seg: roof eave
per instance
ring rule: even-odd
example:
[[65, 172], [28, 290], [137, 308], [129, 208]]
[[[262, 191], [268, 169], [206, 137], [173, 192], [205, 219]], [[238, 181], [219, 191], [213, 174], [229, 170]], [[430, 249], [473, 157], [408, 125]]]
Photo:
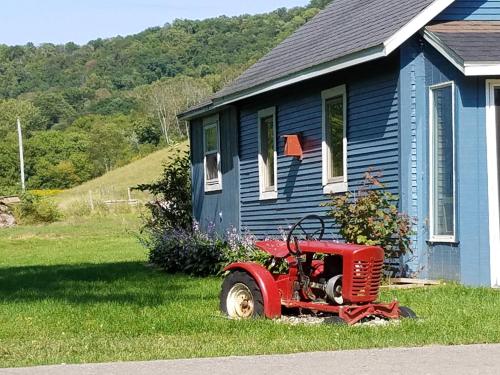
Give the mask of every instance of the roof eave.
[[308, 69], [300, 71], [292, 75], [289, 75], [278, 80], [272, 81], [231, 95], [220, 97], [214, 99], [214, 105], [218, 107], [222, 105], [226, 105], [258, 95], [308, 80], [341, 70], [367, 62], [381, 58], [386, 57], [384, 46], [382, 44], [343, 57], [324, 64], [318, 65]]
[[454, 0], [436, 0], [388, 39], [384, 42], [385, 50], [388, 55], [399, 47], [435, 18], [447, 8], [456, 1]]
[[187, 121], [210, 114], [220, 109], [220, 108], [251, 97], [268, 92], [304, 81], [366, 62], [381, 58], [386, 56], [384, 46], [380, 45], [369, 49], [363, 50], [325, 64], [319, 65], [309, 69], [301, 71], [295, 74], [253, 88], [230, 95], [214, 99], [212, 104], [195, 110], [182, 113], [178, 115], [178, 119]]
[[466, 76], [493, 76], [500, 75], [500, 61], [498, 62], [465, 62], [464, 67]]
[[448, 60], [459, 70], [465, 75], [465, 66], [464, 68], [465, 63], [463, 59], [438, 38], [435, 34], [425, 29], [422, 33], [425, 40], [432, 46]]
[[210, 114], [213, 109], [213, 103], [203, 107], [197, 108], [194, 110], [188, 110], [177, 115], [177, 118], [182, 121], [188, 121], [206, 114]]
[[462, 58], [450, 48], [436, 35], [428, 30], [424, 30], [423, 33], [424, 39], [466, 76], [489, 76], [500, 75], [500, 61], [496, 62], [470, 62], [466, 61]]

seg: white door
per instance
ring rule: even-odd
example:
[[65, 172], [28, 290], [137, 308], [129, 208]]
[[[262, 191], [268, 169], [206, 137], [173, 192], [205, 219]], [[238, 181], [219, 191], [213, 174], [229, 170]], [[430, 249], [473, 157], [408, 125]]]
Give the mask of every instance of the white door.
[[500, 183], [500, 80], [487, 80], [487, 103], [487, 143], [488, 165], [489, 211], [490, 252], [491, 276], [491, 285], [494, 287], [500, 287], [500, 189], [499, 191]]

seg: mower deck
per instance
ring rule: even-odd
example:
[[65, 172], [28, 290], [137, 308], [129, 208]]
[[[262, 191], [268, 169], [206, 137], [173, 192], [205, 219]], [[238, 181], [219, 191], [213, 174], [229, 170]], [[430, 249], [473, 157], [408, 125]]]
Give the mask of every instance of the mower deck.
[[306, 309], [319, 312], [336, 314], [348, 324], [353, 325], [368, 317], [374, 316], [389, 319], [397, 319], [400, 317], [399, 312], [399, 304], [396, 300], [388, 304], [371, 304], [347, 306], [334, 306], [332, 305], [312, 302], [296, 301], [282, 302], [283, 306], [290, 308]]

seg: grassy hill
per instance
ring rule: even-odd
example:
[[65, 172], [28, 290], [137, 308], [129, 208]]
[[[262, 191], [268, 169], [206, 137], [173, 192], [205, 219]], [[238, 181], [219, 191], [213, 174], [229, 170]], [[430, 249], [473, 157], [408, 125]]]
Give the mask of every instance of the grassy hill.
[[[56, 199], [58, 203], [63, 209], [84, 200], [88, 200], [91, 193], [95, 201], [123, 199], [126, 199], [128, 194], [128, 188], [136, 186], [140, 184], [152, 182], [159, 178], [165, 164], [172, 160], [176, 156], [183, 152], [188, 151], [189, 146], [187, 140], [177, 145], [166, 148], [151, 154], [144, 158], [131, 163], [123, 167], [114, 170], [102, 176], [59, 194]], [[132, 196], [135, 199], [141, 199], [145, 198], [145, 194], [133, 191]]]

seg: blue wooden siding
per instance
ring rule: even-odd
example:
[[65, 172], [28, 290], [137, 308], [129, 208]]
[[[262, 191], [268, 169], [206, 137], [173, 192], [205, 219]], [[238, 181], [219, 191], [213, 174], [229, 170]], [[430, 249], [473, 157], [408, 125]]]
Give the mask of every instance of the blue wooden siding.
[[500, 0], [461, 0], [457, 0], [435, 19], [437, 20], [500, 20]]
[[413, 38], [401, 47], [400, 102], [401, 159], [401, 169], [400, 202], [401, 210], [416, 219], [414, 229], [415, 234], [412, 239], [412, 246], [417, 256], [409, 255], [407, 261], [410, 272], [417, 275], [427, 268], [427, 258], [419, 255], [417, 249], [425, 244], [426, 238], [425, 232], [426, 228], [424, 221], [417, 219], [425, 216], [418, 198], [424, 188], [423, 183], [423, 172], [418, 170], [418, 160], [422, 159], [421, 148], [416, 147], [426, 141], [419, 130], [426, 126], [425, 117], [417, 115], [426, 111], [426, 105], [425, 91], [417, 88], [425, 86], [425, 70], [424, 57], [418, 38]]
[[[271, 95], [262, 96], [242, 106], [240, 113], [240, 168], [241, 224], [243, 228], [247, 228], [261, 238], [279, 235], [278, 227], [285, 229], [304, 215], [312, 213], [326, 214], [327, 208], [320, 205], [328, 201], [328, 196], [323, 194], [322, 179], [322, 108], [321, 91], [343, 84], [347, 84], [348, 106], [348, 171], [349, 189], [354, 190], [362, 186], [364, 173], [371, 167], [383, 171], [384, 175], [383, 180], [393, 192], [398, 193], [399, 185], [398, 82], [399, 62], [396, 57], [380, 62], [367, 64], [354, 69], [280, 91]], [[275, 105], [277, 113], [278, 155], [278, 199], [271, 201], [259, 201], [257, 118], [257, 111]], [[301, 131], [304, 141], [304, 160], [301, 162], [283, 155], [283, 135], [296, 133]], [[329, 222], [329, 236], [334, 238], [336, 231]]]
[[204, 188], [204, 165], [203, 142], [203, 125], [201, 119], [191, 121], [191, 148], [193, 191], [193, 216], [199, 222], [202, 229], [206, 231], [209, 226], [214, 225], [218, 232], [222, 233], [232, 226], [239, 228], [239, 169], [238, 146], [238, 133], [237, 112], [236, 108], [230, 108], [220, 113], [220, 130], [222, 185], [222, 191], [205, 193]]
[[[466, 77], [429, 45], [415, 38], [404, 45], [401, 50], [402, 62], [401, 86], [406, 88], [402, 95], [406, 104], [401, 107], [407, 117], [416, 107], [416, 118], [401, 124], [411, 128], [405, 132], [411, 134], [416, 125], [416, 143], [410, 142], [402, 143], [401, 155], [416, 154], [416, 167], [406, 179], [406, 207], [419, 207], [410, 211], [417, 214], [418, 228], [416, 253], [418, 258], [413, 264], [415, 271], [419, 271], [421, 277], [439, 278], [458, 280], [467, 284], [490, 285], [488, 214], [485, 107], [485, 79], [478, 77]], [[429, 166], [428, 162], [429, 132], [429, 86], [453, 80], [456, 84], [456, 121], [455, 125], [457, 228], [458, 242], [453, 244], [433, 244], [428, 242], [429, 238]], [[412, 70], [416, 72], [414, 79], [416, 84], [414, 96], [407, 94], [413, 87], [412, 76], [405, 73]], [[416, 196], [413, 187], [413, 180], [416, 176], [417, 182]], [[401, 167], [406, 168], [414, 163], [407, 160]]]

